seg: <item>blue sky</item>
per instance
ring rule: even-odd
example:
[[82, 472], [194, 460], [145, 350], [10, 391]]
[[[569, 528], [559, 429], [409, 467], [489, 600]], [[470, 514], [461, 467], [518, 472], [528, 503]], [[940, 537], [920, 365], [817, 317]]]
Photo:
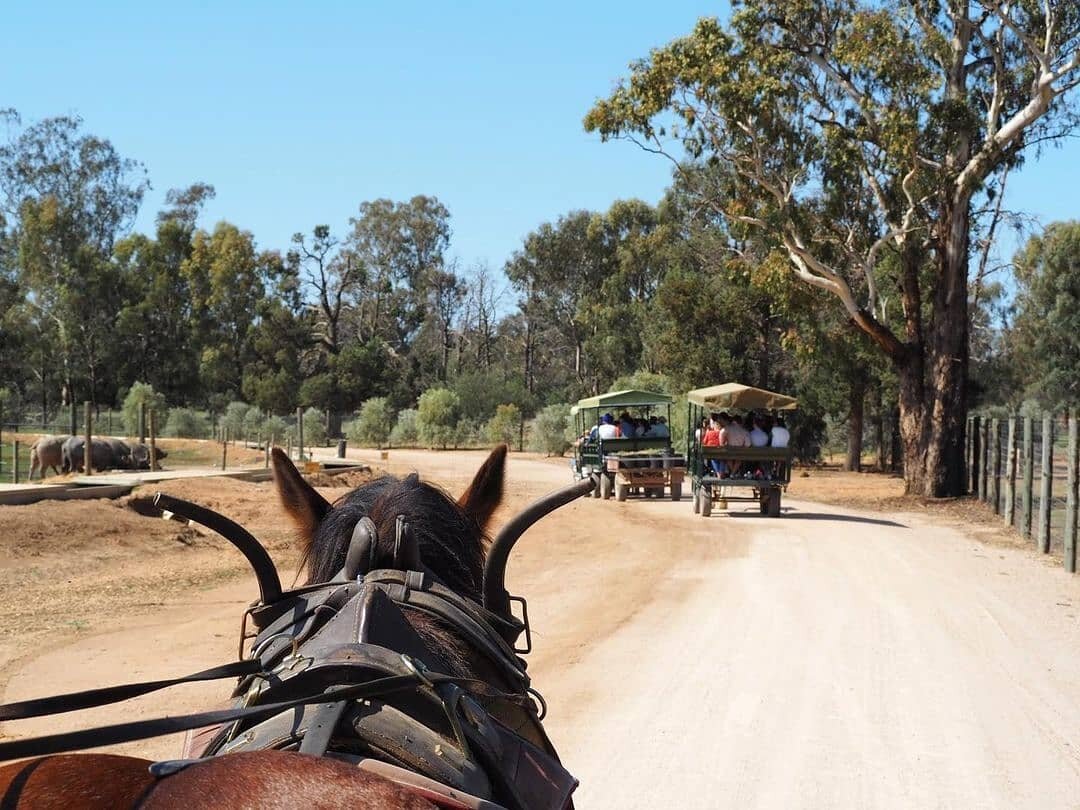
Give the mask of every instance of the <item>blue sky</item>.
[[[206, 223], [227, 218], [254, 233], [261, 247], [286, 248], [291, 234], [325, 222], [341, 234], [361, 201], [382, 197], [405, 199], [419, 193], [438, 195], [452, 213], [452, 252], [468, 263], [483, 259], [498, 268], [530, 229], [573, 208], [604, 209], [615, 199], [637, 196], [655, 203], [670, 179], [667, 162], [624, 143], [603, 144], [582, 130], [581, 119], [595, 98], [606, 94], [630, 61], [690, 29], [699, 15], [726, 14], [726, 4], [669, 0], [663, 3], [626, 2], [292, 3], [171, 4], [95, 3], [8, 4], [0, 24], [0, 107], [15, 107], [27, 121], [64, 112], [81, 114], [88, 130], [110, 139], [124, 155], [144, 162], [153, 186], [136, 227], [148, 231], [166, 190], [200, 180], [214, 184], [219, 196], [206, 210]], [[1080, 149], [1074, 141], [1026, 167], [1012, 182], [1011, 204], [1046, 220], [1078, 216], [1073, 192], [1080, 180]]]

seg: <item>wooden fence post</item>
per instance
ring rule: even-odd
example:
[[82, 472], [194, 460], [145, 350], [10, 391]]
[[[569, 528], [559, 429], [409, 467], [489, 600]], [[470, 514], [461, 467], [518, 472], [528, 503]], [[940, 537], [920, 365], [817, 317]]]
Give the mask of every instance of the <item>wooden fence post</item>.
[[1075, 573], [1077, 569], [1077, 535], [1078, 463], [1080, 463], [1080, 431], [1078, 431], [1078, 414], [1076, 410], [1071, 410], [1068, 415], [1067, 495], [1066, 517], [1064, 531], [1064, 548], [1063, 563], [1067, 572]]
[[274, 435], [272, 432], [268, 438], [265, 448], [264, 461], [264, 469], [268, 469], [269, 465], [270, 455], [274, 440]]
[[84, 464], [84, 473], [89, 476], [93, 474], [92, 453], [92, 413], [91, 404], [88, 400], [84, 402], [85, 420]]
[[980, 474], [978, 494], [980, 500], [984, 502], [988, 501], [988, 485], [990, 454], [989, 451], [990, 423], [989, 419], [983, 418], [981, 425], [981, 449], [982, 457], [980, 467]]
[[1041, 482], [1040, 489], [1039, 522], [1037, 540], [1039, 548], [1042, 553], [1049, 553], [1051, 544], [1050, 539], [1050, 525], [1052, 513], [1051, 507], [1053, 470], [1052, 465], [1053, 456], [1052, 451], [1054, 439], [1054, 424], [1051, 415], [1044, 415], [1042, 423], [1041, 450]]
[[138, 421], [138, 433], [139, 443], [142, 444], [146, 442], [146, 405], [145, 401], [139, 402]]
[[297, 407], [297, 433], [298, 455], [298, 461], [304, 461], [304, 447], [303, 424], [303, 411], [302, 407]]
[[1000, 515], [1001, 471], [1001, 457], [1000, 424], [999, 419], [995, 418], [991, 420], [992, 437], [990, 443], [992, 477], [990, 482], [989, 495], [994, 512]]
[[19, 483], [19, 454], [20, 442], [16, 439], [13, 443], [12, 481], [12, 483], [17, 484]]
[[228, 427], [222, 427], [222, 454], [221, 469], [226, 470], [227, 460], [228, 434]]
[[1016, 424], [1016, 417], [1009, 417], [1008, 422], [1007, 453], [1007, 464], [1005, 486], [1004, 522], [1006, 526], [1013, 526], [1015, 521], [1015, 493], [1017, 473], [1017, 458], [1018, 452]]
[[1033, 420], [1031, 416], [1025, 416], [1023, 423], [1023, 471], [1021, 521], [1020, 530], [1024, 537], [1030, 538], [1032, 530], [1033, 478], [1034, 451], [1033, 436]]
[[156, 452], [156, 411], [150, 408], [149, 415], [149, 434], [150, 470], [154, 472], [159, 470]]

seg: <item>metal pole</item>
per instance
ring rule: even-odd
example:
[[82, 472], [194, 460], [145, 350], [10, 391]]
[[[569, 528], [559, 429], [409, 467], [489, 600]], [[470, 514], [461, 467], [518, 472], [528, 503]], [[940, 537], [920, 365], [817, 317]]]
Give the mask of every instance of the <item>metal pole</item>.
[[982, 437], [981, 445], [982, 455], [982, 460], [980, 466], [980, 473], [979, 488], [978, 492], [980, 500], [984, 502], [988, 502], [988, 479], [990, 456], [989, 449], [990, 427], [990, 420], [984, 418], [981, 425]]
[[226, 470], [227, 460], [228, 432], [228, 427], [222, 427], [222, 454], [221, 469]]
[[1052, 465], [1052, 448], [1054, 441], [1054, 426], [1052, 416], [1044, 415], [1042, 423], [1041, 452], [1041, 477], [1038, 534], [1038, 547], [1044, 553], [1049, 553], [1051, 544], [1050, 539], [1051, 503], [1053, 470]]
[[975, 415], [972, 419], [972, 459], [970, 467], [970, 493], [978, 498], [979, 495], [979, 488], [980, 476], [982, 465], [981, 418]]
[[85, 418], [84, 468], [85, 474], [89, 476], [93, 474], [92, 453], [92, 413], [91, 404], [88, 400], [84, 402]]
[[149, 415], [149, 434], [150, 470], [154, 472], [159, 470], [156, 451], [156, 411], [150, 408]]
[[1064, 549], [1063, 564], [1068, 573], [1075, 573], [1077, 569], [1077, 530], [1078, 508], [1078, 466], [1080, 462], [1080, 435], [1078, 435], [1078, 413], [1074, 410], [1068, 413], [1067, 501], [1066, 516], [1064, 531]]
[[1016, 424], [1016, 418], [1011, 416], [1008, 420], [1007, 457], [1007, 465], [1005, 487], [1004, 522], [1006, 526], [1013, 526], [1015, 519], [1015, 491], [1016, 487], [1018, 450]]
[[13, 443], [12, 483], [19, 484], [19, 454], [20, 442], [16, 439]]
[[297, 433], [298, 455], [298, 460], [303, 461], [304, 459], [304, 447], [303, 424], [303, 409], [299, 406], [297, 409]]

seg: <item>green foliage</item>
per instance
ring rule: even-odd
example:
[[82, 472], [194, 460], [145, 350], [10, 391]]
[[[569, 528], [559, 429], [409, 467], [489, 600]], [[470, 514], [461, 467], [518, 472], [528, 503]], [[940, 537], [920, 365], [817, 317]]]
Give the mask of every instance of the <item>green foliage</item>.
[[550, 456], [562, 456], [571, 445], [573, 430], [569, 404], [555, 404], [544, 407], [532, 421], [530, 433], [529, 449], [535, 452], [540, 452]]
[[484, 425], [476, 420], [466, 418], [462, 418], [458, 422], [454, 429], [454, 440], [453, 442], [455, 447], [474, 447], [482, 445], [486, 443], [484, 436]]
[[154, 410], [159, 418], [165, 414], [166, 403], [164, 396], [154, 391], [151, 385], [140, 382], [135, 382], [128, 391], [124, 399], [122, 408], [125, 427], [129, 436], [137, 436], [138, 432], [140, 406], [145, 403], [147, 414], [147, 430], [149, 430], [149, 411]]
[[[1016, 301], [1019, 312], [1014, 333], [1010, 342], [1014, 356], [1012, 366], [1018, 365], [1026, 370], [1030, 383], [1027, 393], [1048, 408], [1075, 407], [1080, 405], [1080, 221], [1054, 222], [1040, 235], [1032, 237], [1014, 259], [1021, 288]], [[1013, 391], [1017, 398], [1021, 391]]]
[[418, 411], [414, 409], [404, 409], [398, 413], [394, 427], [390, 435], [390, 442], [393, 446], [402, 447], [415, 447], [419, 441]]
[[419, 397], [417, 412], [417, 424], [420, 441], [430, 448], [446, 449], [455, 439], [455, 429], [460, 417], [460, 400], [456, 393], [447, 388], [431, 388]]
[[485, 426], [485, 432], [489, 441], [494, 444], [504, 443], [513, 447], [518, 445], [522, 423], [522, 415], [520, 409], [515, 404], [502, 404], [497, 407], [494, 415]]
[[244, 436], [257, 437], [263, 429], [265, 420], [265, 416], [261, 409], [256, 406], [250, 406], [244, 416], [243, 422]]
[[311, 407], [303, 412], [303, 435], [305, 447], [326, 446], [327, 442], [326, 419], [325, 412], [317, 408]]
[[395, 426], [396, 415], [388, 399], [384, 397], [377, 397], [368, 400], [362, 404], [357, 419], [350, 423], [347, 433], [349, 440], [361, 446], [385, 447]]
[[462, 416], [481, 422], [485, 422], [494, 415], [498, 406], [504, 403], [516, 404], [522, 410], [528, 410], [533, 400], [520, 379], [507, 378], [503, 372], [498, 370], [476, 370], [463, 373], [454, 380], [451, 387], [458, 397]]
[[169, 408], [167, 421], [164, 428], [164, 435], [170, 437], [203, 439], [210, 437], [210, 426], [205, 416], [201, 413], [193, 409], [184, 407]]
[[232, 401], [226, 407], [225, 412], [219, 420], [220, 427], [228, 432], [228, 438], [233, 441], [243, 438], [245, 421], [250, 407], [247, 403], [239, 401]]
[[267, 441], [271, 441], [278, 445], [284, 445], [290, 434], [291, 429], [284, 419], [278, 416], [270, 416], [264, 421], [263, 426], [264, 435]]

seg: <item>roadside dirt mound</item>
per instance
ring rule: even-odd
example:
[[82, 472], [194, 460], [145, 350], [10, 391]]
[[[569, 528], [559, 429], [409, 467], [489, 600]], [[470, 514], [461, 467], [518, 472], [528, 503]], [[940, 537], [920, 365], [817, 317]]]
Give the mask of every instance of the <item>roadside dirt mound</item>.
[[306, 480], [313, 486], [319, 488], [356, 488], [365, 484], [372, 480], [386, 474], [382, 471], [373, 471], [369, 466], [362, 469], [339, 473], [322, 472], [305, 476]]

